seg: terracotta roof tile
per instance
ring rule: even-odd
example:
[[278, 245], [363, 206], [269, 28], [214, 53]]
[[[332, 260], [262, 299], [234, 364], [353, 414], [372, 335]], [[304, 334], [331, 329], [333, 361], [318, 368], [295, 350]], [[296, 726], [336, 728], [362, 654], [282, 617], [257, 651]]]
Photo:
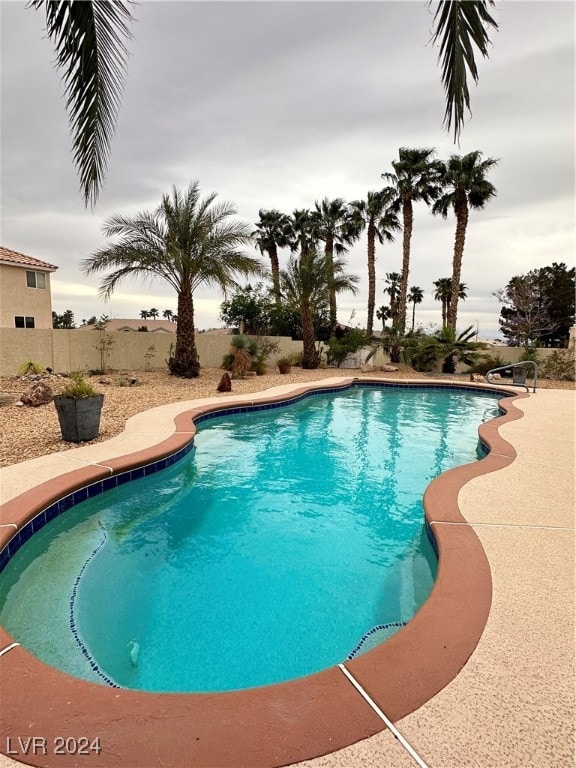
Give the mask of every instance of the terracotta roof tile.
[[19, 266], [27, 266], [34, 267], [48, 271], [53, 271], [59, 268], [57, 266], [23, 254], [0, 246], [0, 263], [4, 263], [13, 264]]

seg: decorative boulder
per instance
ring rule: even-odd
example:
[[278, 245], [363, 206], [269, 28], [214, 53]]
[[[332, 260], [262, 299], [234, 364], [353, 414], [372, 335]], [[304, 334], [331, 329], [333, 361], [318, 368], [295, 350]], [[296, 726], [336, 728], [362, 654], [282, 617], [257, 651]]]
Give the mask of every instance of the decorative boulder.
[[20, 401], [25, 405], [36, 407], [50, 403], [53, 399], [53, 392], [50, 386], [43, 382], [38, 382], [33, 385], [21, 396]]
[[226, 371], [222, 376], [217, 389], [218, 392], [231, 392], [232, 388], [230, 374]]
[[481, 374], [475, 373], [471, 373], [470, 376], [470, 381], [472, 382], [481, 383], [479, 382], [484, 382], [484, 378]]
[[381, 367], [381, 371], [384, 372], [396, 372], [400, 369], [397, 367], [390, 365], [382, 365]]

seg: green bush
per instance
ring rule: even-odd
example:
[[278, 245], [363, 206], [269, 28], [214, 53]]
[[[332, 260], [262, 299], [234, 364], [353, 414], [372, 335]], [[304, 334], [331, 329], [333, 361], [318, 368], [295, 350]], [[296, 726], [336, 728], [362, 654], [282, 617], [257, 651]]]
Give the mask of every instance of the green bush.
[[333, 336], [328, 340], [327, 360], [328, 364], [336, 363], [338, 368], [348, 355], [356, 352], [363, 347], [369, 345], [369, 338], [363, 330], [356, 328], [352, 328], [345, 332], [341, 338]]
[[567, 381], [575, 381], [575, 354], [573, 350], [555, 350], [545, 361], [541, 369], [541, 374], [543, 378]]
[[538, 351], [536, 347], [528, 347], [523, 350], [522, 354], [517, 362], [533, 362], [538, 365], [540, 364], [540, 360], [538, 355]]
[[494, 356], [488, 355], [483, 356], [477, 361], [474, 364], [470, 369], [470, 373], [476, 373], [485, 376], [489, 370], [500, 367], [510, 365], [509, 361], [504, 360], [497, 352]]
[[83, 399], [100, 395], [88, 382], [87, 383], [80, 372], [70, 373], [70, 378], [71, 380], [60, 394], [64, 397], [74, 399]]

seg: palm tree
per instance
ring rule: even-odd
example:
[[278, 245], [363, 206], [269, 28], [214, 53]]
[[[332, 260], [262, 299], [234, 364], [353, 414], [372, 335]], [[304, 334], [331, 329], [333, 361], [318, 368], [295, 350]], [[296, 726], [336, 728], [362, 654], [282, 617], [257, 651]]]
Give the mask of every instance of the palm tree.
[[294, 252], [299, 248], [301, 257], [306, 254], [309, 250], [316, 250], [317, 240], [315, 233], [313, 217], [311, 212], [307, 209], [295, 209], [290, 219], [291, 235], [289, 248]]
[[138, 214], [133, 218], [116, 214], [105, 222], [105, 233], [108, 238], [120, 238], [116, 242], [104, 247], [82, 262], [81, 268], [85, 274], [115, 269], [101, 280], [100, 294], [108, 299], [119, 283], [127, 276], [160, 278], [168, 282], [176, 291], [178, 299], [178, 321], [174, 354], [169, 361], [170, 373], [187, 378], [199, 376], [200, 367], [195, 341], [193, 292], [202, 285], [214, 286], [225, 292], [232, 287], [238, 287], [236, 276], [264, 275], [265, 270], [257, 259], [244, 253], [240, 248], [253, 242], [247, 225], [233, 218], [237, 211], [230, 202], [215, 203], [216, 192], [201, 200], [198, 182], [194, 181], [184, 193], [174, 187], [171, 195], [165, 194], [157, 210]]
[[140, 315], [140, 316], [142, 319], [146, 319], [148, 318], [150, 314], [148, 310], [141, 310]]
[[422, 303], [424, 297], [424, 293], [422, 289], [416, 286], [411, 286], [408, 296], [408, 301], [413, 304], [412, 321], [411, 331], [414, 331], [415, 321], [415, 312], [416, 304]]
[[[433, 284], [436, 289], [434, 295], [434, 299], [442, 303], [442, 326], [443, 328], [447, 327], [449, 310], [452, 294], [452, 279], [448, 277], [449, 278], [441, 278], [434, 282]], [[468, 293], [468, 289], [465, 283], [460, 283], [458, 294], [459, 299], [466, 300]]]
[[311, 213], [316, 240], [324, 242], [325, 246], [324, 251], [326, 258], [326, 263], [329, 274], [329, 303], [330, 333], [334, 333], [337, 323], [337, 311], [334, 268], [334, 255], [342, 257], [347, 251], [349, 247], [359, 236], [360, 232], [354, 224], [354, 220], [348, 207], [344, 200], [340, 198], [330, 200], [325, 197], [321, 202], [315, 201], [315, 210]]
[[[65, 3], [57, 3], [46, 0], [30, 0], [31, 8], [45, 8], [47, 31], [56, 48], [56, 63], [63, 73], [73, 139], [74, 160], [78, 168], [85, 203], [95, 205], [105, 173], [120, 100], [127, 58], [127, 49], [124, 41], [130, 39], [129, 24], [133, 19], [129, 9], [131, 3], [124, 0], [71, 0]], [[448, 130], [454, 123], [454, 141], [458, 140], [464, 121], [464, 108], [470, 109], [467, 69], [477, 84], [478, 77], [473, 48], [477, 48], [485, 58], [488, 54], [488, 27], [499, 28], [488, 12], [488, 6], [494, 6], [494, 0], [439, 0], [434, 19], [433, 43], [441, 39], [439, 59], [442, 63], [442, 80], [446, 95], [445, 124]]]
[[393, 183], [396, 191], [395, 207], [397, 211], [402, 210], [403, 226], [403, 258], [399, 302], [398, 328], [402, 334], [405, 328], [410, 260], [410, 253], [413, 224], [413, 202], [423, 201], [428, 205], [440, 195], [439, 181], [443, 166], [439, 161], [432, 160], [436, 150], [427, 148], [411, 148], [401, 147], [399, 151], [399, 160], [391, 162], [395, 173], [382, 173], [381, 177]]
[[446, 96], [446, 106], [444, 124], [448, 131], [453, 126], [455, 144], [458, 140], [464, 123], [465, 107], [470, 112], [470, 99], [467, 81], [467, 71], [469, 71], [474, 81], [478, 83], [478, 74], [473, 49], [475, 45], [484, 58], [488, 56], [488, 46], [490, 42], [487, 31], [488, 26], [498, 29], [496, 21], [489, 15], [488, 6], [494, 6], [494, 0], [478, 0], [474, 2], [467, 0], [439, 0], [434, 19], [435, 27], [433, 34], [433, 43], [441, 39], [439, 59], [442, 63], [442, 80]]
[[159, 314], [159, 310], [158, 309], [153, 307], [149, 311], [149, 315], [152, 319], [156, 319], [157, 318]]
[[164, 309], [166, 310], [163, 310], [162, 314], [164, 318], [170, 321], [173, 317], [173, 313], [172, 310], [168, 309]]
[[366, 332], [370, 337], [373, 332], [376, 287], [375, 266], [375, 244], [377, 239], [381, 245], [385, 240], [391, 242], [395, 239], [392, 233], [400, 229], [398, 218], [391, 208], [390, 205], [394, 197], [394, 190], [389, 186], [378, 192], [369, 191], [366, 200], [354, 201], [350, 203], [354, 225], [359, 232], [367, 228], [368, 295]]
[[299, 310], [302, 328], [303, 350], [302, 367], [306, 369], [318, 368], [320, 355], [316, 349], [316, 342], [314, 324], [315, 319], [322, 309], [329, 304], [330, 290], [331, 285], [337, 293], [349, 290], [355, 294], [358, 277], [344, 272], [344, 262], [338, 258], [334, 259], [333, 265], [329, 266], [325, 255], [309, 247], [298, 256], [292, 255], [285, 270], [281, 270], [280, 276], [283, 295], [289, 305]]
[[478, 359], [479, 351], [486, 347], [483, 343], [471, 341], [475, 335], [475, 329], [470, 326], [457, 335], [455, 330], [448, 326], [436, 333], [432, 340], [436, 344], [443, 359], [442, 372], [451, 374], [455, 373], [457, 363], [461, 362], [467, 365], [472, 365]]
[[270, 210], [259, 209], [259, 221], [255, 224], [256, 228], [252, 234], [261, 253], [266, 252], [270, 258], [273, 287], [273, 291], [276, 307], [280, 307], [281, 298], [279, 272], [278, 248], [289, 247], [293, 238], [290, 217], [274, 209]]
[[390, 312], [393, 326], [398, 327], [399, 303], [399, 294], [401, 278], [401, 274], [394, 272], [388, 272], [385, 279], [386, 285], [384, 292], [389, 294], [390, 298]]
[[56, 66], [62, 70], [73, 142], [73, 158], [78, 169], [85, 204], [95, 204], [105, 173], [122, 91], [128, 53], [125, 43], [130, 38], [129, 23], [134, 20], [129, 9], [132, 4], [123, 0], [72, 0], [68, 2], [51, 2], [47, 0], [31, 0], [30, 5], [36, 9], [44, 8], [46, 16], [46, 30], [56, 49]]
[[493, 184], [486, 179], [487, 172], [498, 164], [498, 160], [491, 158], [481, 161], [482, 153], [478, 150], [463, 156], [452, 155], [444, 168], [442, 180], [443, 192], [433, 205], [432, 212], [446, 218], [450, 209], [454, 211], [456, 219], [456, 227], [454, 247], [452, 275], [452, 293], [448, 311], [447, 325], [456, 331], [458, 298], [463, 256], [469, 213], [469, 209], [480, 210], [497, 192]]
[[386, 327], [386, 320], [392, 319], [392, 313], [390, 307], [386, 306], [387, 305], [383, 305], [376, 310], [376, 315], [377, 319], [381, 320], [382, 324], [382, 333], [385, 333]]

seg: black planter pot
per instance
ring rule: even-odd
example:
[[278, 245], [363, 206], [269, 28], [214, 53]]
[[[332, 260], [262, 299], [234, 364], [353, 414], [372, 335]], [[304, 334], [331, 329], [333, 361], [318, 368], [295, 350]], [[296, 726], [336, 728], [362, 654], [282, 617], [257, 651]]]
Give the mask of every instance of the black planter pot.
[[63, 440], [69, 442], [81, 442], [90, 441], [99, 435], [100, 419], [104, 395], [99, 395], [92, 397], [76, 399], [59, 396], [53, 397], [58, 416]]

